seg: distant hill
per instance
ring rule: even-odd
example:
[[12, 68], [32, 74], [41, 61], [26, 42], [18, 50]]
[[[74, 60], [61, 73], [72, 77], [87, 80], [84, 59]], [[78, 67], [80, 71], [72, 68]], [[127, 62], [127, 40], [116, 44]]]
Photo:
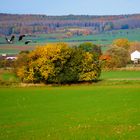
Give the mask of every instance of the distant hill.
[[0, 35], [4, 35], [19, 34], [28, 34], [47, 33], [51, 33], [59, 30], [64, 31], [68, 28], [82, 28], [90, 30], [90, 34], [98, 33], [106, 31], [122, 29], [131, 29], [140, 28], [140, 14], [124, 15], [117, 15], [105, 16], [77, 15], [57, 16], [36, 15], [26, 15], [10, 14], [0, 13]]

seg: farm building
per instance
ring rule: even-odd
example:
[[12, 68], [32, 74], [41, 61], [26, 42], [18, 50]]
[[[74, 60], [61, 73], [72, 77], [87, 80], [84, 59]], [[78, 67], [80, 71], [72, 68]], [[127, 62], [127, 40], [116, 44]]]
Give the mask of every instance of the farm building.
[[6, 60], [14, 60], [18, 58], [16, 57], [11, 57], [13, 56], [9, 57], [6, 57]]
[[0, 55], [0, 60], [13, 60], [17, 59], [17, 56], [15, 55], [3, 54]]
[[140, 52], [136, 50], [137, 51], [132, 52], [131, 55], [131, 59], [134, 63], [138, 63], [140, 59]]

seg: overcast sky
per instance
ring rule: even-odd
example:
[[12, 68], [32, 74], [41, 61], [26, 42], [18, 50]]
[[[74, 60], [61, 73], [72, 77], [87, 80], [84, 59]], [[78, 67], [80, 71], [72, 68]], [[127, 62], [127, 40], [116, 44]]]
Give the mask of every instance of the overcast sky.
[[36, 14], [55, 15], [67, 15], [71, 14], [78, 15], [110, 15], [129, 14], [140, 13], [140, 0], [0, 0], [0, 13], [28, 14]]

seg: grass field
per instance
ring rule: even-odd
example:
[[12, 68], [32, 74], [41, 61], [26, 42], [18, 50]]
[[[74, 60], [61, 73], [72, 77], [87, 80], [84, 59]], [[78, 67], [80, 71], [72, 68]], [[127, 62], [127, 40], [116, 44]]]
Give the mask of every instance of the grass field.
[[12, 70], [8, 70], [0, 69], [0, 79], [6, 81], [14, 80], [17, 81], [18, 79], [16, 75], [14, 74]]
[[[131, 68], [133, 69], [124, 70], [104, 71], [101, 72], [101, 75], [99, 79], [103, 81], [104, 84], [104, 80], [105, 81], [109, 82], [109, 80], [119, 81], [122, 80], [127, 81], [127, 80], [131, 81], [131, 80], [133, 81], [138, 80], [136, 81], [140, 81], [140, 70], [136, 70], [139, 68]], [[10, 80], [14, 80], [18, 81], [18, 79], [15, 75], [12, 70], [8, 70], [0, 69], [0, 77], [2, 80], [6, 80], [6, 81]]]
[[84, 86], [66, 87], [30, 88], [14, 88], [10, 89], [0, 88], [0, 139], [3, 140], [57, 140], [119, 140], [140, 140], [140, 119], [139, 121], [140, 113], [140, 106], [139, 102], [140, 98], [140, 86], [138, 85], [133, 86], [129, 85], [126, 86], [122, 85], [117, 86]]
[[[140, 76], [139, 71], [115, 71], [111, 72], [102, 72], [102, 78], [108, 81], [107, 85], [101, 82], [89, 85], [76, 85], [56, 87], [36, 87], [16, 88], [12, 87], [7, 88], [1, 87], [0, 90], [0, 140], [140, 140], [140, 103], [139, 105], [140, 98], [140, 81], [130, 80], [130, 78], [135, 78], [138, 76]], [[118, 79], [123, 78], [127, 81], [126, 77], [132, 82], [121, 82]], [[114, 83], [108, 79], [113, 79], [113, 78], [119, 81]]]
[[117, 71], [113, 70], [115, 71], [103, 71], [101, 75], [100, 79], [108, 80], [112, 80], [110, 79], [115, 80], [140, 80], [140, 71], [136, 70], [136, 71], [131, 70], [127, 70]]

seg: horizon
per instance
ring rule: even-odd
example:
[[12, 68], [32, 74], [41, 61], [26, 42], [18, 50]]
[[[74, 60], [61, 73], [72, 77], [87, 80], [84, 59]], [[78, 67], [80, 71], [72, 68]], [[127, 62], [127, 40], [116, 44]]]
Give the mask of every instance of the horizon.
[[0, 9], [0, 13], [14, 14], [18, 14], [22, 15], [24, 14], [43, 15], [55, 16], [72, 15], [96, 15], [100, 16], [105, 15], [127, 15], [140, 13], [140, 7], [139, 9], [140, 1], [138, 0], [132, 0], [134, 1], [126, 0], [119, 0], [115, 1], [109, 0], [88, 0], [84, 1], [80, 0], [74, 1], [75, 0], [67, 1], [63, 0], [59, 0], [59, 2], [57, 2], [54, 0], [51, 1], [47, 0], [43, 0], [37, 1], [31, 0], [27, 2], [27, 0], [20, 1], [18, 0], [13, 0], [13, 2], [10, 1], [12, 0], [5, 0], [1, 2]]
[[116, 14], [114, 15], [115, 14], [110, 15], [112, 14], [108, 15], [94, 15], [86, 14], [88, 15], [84, 14], [73, 14], [59, 15], [51, 15], [43, 14], [39, 14], [35, 13], [37, 14], [29, 13], [22, 13], [24, 14], [20, 13], [1, 13], [0, 11], [0, 14], [4, 14], [13, 15], [38, 15], [51, 16], [59, 16], [57, 17], [62, 16], [100, 16], [98, 17], [103, 16], [116, 16], [129, 15], [139, 15], [140, 13], [136, 13], [126, 14]]

